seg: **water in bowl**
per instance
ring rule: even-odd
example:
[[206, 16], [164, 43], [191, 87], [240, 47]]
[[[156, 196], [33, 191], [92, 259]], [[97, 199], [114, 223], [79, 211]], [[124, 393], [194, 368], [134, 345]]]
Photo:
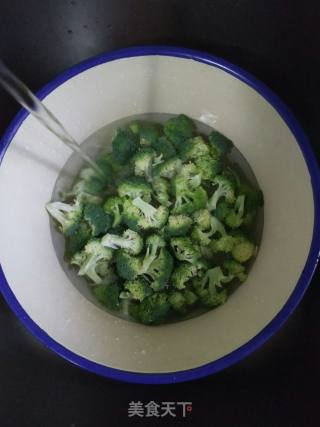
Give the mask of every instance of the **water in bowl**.
[[[87, 138], [81, 145], [82, 152], [86, 154], [92, 159], [96, 158], [101, 151], [111, 150], [111, 140], [114, 133], [117, 128], [122, 127], [134, 120], [139, 120], [158, 123], [163, 123], [174, 115], [163, 113], [149, 113], [126, 117], [112, 122], [108, 124]], [[64, 238], [51, 221], [51, 232], [53, 244], [59, 261], [62, 268], [70, 281], [82, 295], [96, 305], [104, 309], [96, 300], [93, 295], [87, 281], [84, 277], [78, 276], [76, 270], [72, 268], [64, 260]], [[59, 200], [61, 193], [69, 190], [72, 186], [80, 170], [86, 165], [83, 159], [74, 152], [69, 158], [61, 170], [54, 187], [52, 195], [52, 200]], [[244, 175], [248, 182], [254, 187], [258, 188], [258, 182], [251, 167], [245, 158], [235, 146], [228, 157], [233, 166], [240, 174]], [[263, 209], [260, 209], [252, 226], [251, 231], [251, 236], [259, 247], [261, 242], [263, 227]], [[198, 308], [182, 318], [181, 316], [173, 316], [169, 322], [184, 320], [199, 315], [209, 310], [202, 308]], [[208, 135], [212, 131], [211, 127], [199, 121], [193, 120], [196, 124], [198, 132], [200, 134]], [[114, 314], [121, 317], [127, 317], [116, 311]], [[233, 291], [238, 287], [235, 284]]]

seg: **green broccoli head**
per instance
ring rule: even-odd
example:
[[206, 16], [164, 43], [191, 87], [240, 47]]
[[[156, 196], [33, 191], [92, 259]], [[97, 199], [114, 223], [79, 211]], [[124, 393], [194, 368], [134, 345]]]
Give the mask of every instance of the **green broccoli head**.
[[220, 235], [225, 235], [226, 233], [225, 229], [223, 225], [215, 216], [211, 215], [210, 216], [210, 229], [205, 231], [201, 229], [201, 227], [197, 225], [193, 228], [191, 235], [192, 239], [202, 246], [207, 246], [209, 245], [211, 241], [211, 237], [216, 235], [217, 233]]
[[252, 187], [248, 184], [242, 181], [239, 186], [239, 191], [245, 198], [244, 210], [243, 225], [250, 225], [252, 222], [259, 208], [261, 208], [264, 204], [264, 199], [262, 191], [260, 189], [256, 189]]
[[245, 201], [245, 196], [243, 195], [239, 195], [241, 196], [238, 196], [234, 205], [233, 209], [228, 212], [224, 220], [225, 224], [229, 226], [231, 228], [237, 228], [241, 226], [243, 222], [244, 209]]
[[103, 305], [107, 308], [111, 310], [115, 310], [115, 311], [119, 310], [120, 305], [119, 301], [120, 289], [119, 285], [115, 283], [110, 283], [112, 284], [105, 285], [103, 284], [94, 286], [93, 291], [94, 294], [97, 300]]
[[202, 230], [207, 230], [211, 228], [211, 214], [209, 210], [205, 209], [201, 209], [196, 211], [193, 213], [193, 219], [196, 225]]
[[169, 303], [173, 310], [179, 313], [184, 314], [186, 313], [187, 309], [186, 299], [182, 292], [176, 291], [170, 295], [168, 299]]
[[137, 134], [135, 135], [139, 134], [142, 126], [142, 122], [138, 120], [135, 120], [130, 123], [129, 123], [128, 127], [132, 133]]
[[228, 203], [228, 202], [221, 200], [223, 201], [219, 201], [215, 210], [215, 215], [220, 221], [224, 222], [224, 221], [226, 217], [233, 209], [233, 205]]
[[190, 279], [196, 276], [197, 276], [199, 270], [197, 264], [192, 264], [188, 262], [181, 262], [175, 269], [172, 274], [171, 279], [172, 283], [175, 288], [180, 290], [185, 289], [187, 284]]
[[184, 142], [188, 139], [192, 137], [195, 129], [194, 125], [191, 119], [186, 116], [184, 114], [171, 118], [164, 123], [163, 128], [165, 134], [169, 140], [173, 143], [176, 148], [180, 148]]
[[169, 191], [170, 193], [170, 183], [165, 178], [161, 178], [160, 177], [153, 179], [152, 184], [152, 185], [154, 192], [154, 196], [157, 201], [162, 205], [168, 207], [171, 205]]
[[143, 240], [141, 236], [136, 232], [132, 230], [128, 229], [123, 232], [122, 237], [118, 235], [114, 234], [106, 234], [101, 240], [101, 244], [106, 247], [112, 248], [113, 249], [117, 249], [121, 248], [125, 251], [132, 255], [138, 255], [142, 251], [143, 245]]
[[202, 156], [209, 155], [210, 151], [208, 144], [207, 144], [202, 136], [199, 136], [186, 140], [184, 143], [181, 147], [179, 152], [180, 158], [184, 161], [193, 160], [197, 159]]
[[198, 259], [199, 259], [201, 255], [199, 247], [193, 243], [191, 239], [187, 237], [175, 237], [170, 239], [170, 244], [177, 259], [181, 261], [185, 261], [190, 263], [195, 264]]
[[161, 135], [159, 126], [154, 124], [148, 123], [144, 123], [140, 124], [139, 134], [140, 138], [140, 145], [145, 146], [151, 146], [155, 145], [158, 140], [159, 136]]
[[112, 228], [114, 228], [118, 226], [121, 222], [122, 216], [123, 203], [121, 198], [116, 196], [113, 196], [108, 198], [105, 202], [103, 206], [104, 212], [105, 212], [113, 217]]
[[213, 155], [218, 157], [222, 157], [228, 154], [229, 154], [233, 147], [233, 145], [232, 141], [222, 134], [216, 130], [213, 130], [209, 135], [208, 137], [209, 143], [211, 147], [211, 151]]
[[143, 301], [146, 297], [151, 296], [153, 292], [149, 285], [147, 281], [142, 278], [138, 278], [136, 279], [131, 281], [127, 281], [124, 283], [124, 287], [125, 291], [124, 291], [120, 294], [120, 298], [124, 299], [126, 298], [139, 301]]
[[240, 236], [242, 237], [236, 237], [235, 243], [232, 249], [231, 253], [234, 259], [240, 263], [244, 263], [246, 262], [254, 256], [255, 256], [256, 252], [256, 247], [248, 238], [244, 237]]
[[234, 189], [233, 185], [229, 179], [221, 175], [217, 175], [213, 180], [213, 185], [217, 187], [216, 188], [211, 198], [209, 199], [208, 204], [208, 209], [213, 212], [216, 208], [218, 203], [223, 196], [225, 200], [230, 203], [234, 203], [235, 201], [235, 196]]
[[172, 143], [164, 136], [161, 136], [156, 142], [152, 144], [152, 146], [156, 151], [158, 155], [162, 155], [163, 160], [167, 160], [172, 157], [176, 156], [176, 150]]
[[133, 230], [137, 232], [141, 231], [140, 230], [140, 227], [139, 222], [141, 219], [141, 215], [140, 211], [137, 207], [133, 205], [132, 200], [128, 198], [124, 198], [123, 201], [123, 205], [122, 222], [128, 227]]
[[202, 180], [206, 180], [212, 182], [217, 175], [221, 172], [222, 168], [222, 164], [220, 160], [212, 157], [209, 155], [204, 155], [200, 157], [198, 157], [195, 161], [195, 163], [197, 167]]
[[237, 278], [242, 282], [246, 281], [247, 275], [247, 274], [243, 265], [236, 261], [231, 259], [229, 259], [224, 262], [222, 266], [223, 268], [229, 276], [233, 276]]
[[208, 199], [207, 192], [200, 186], [194, 190], [184, 193], [177, 195], [173, 210], [172, 212], [175, 214], [191, 214], [196, 211], [205, 208], [207, 204]]
[[184, 164], [179, 172], [173, 179], [173, 184], [174, 194], [177, 196], [188, 192], [193, 190], [201, 185], [201, 176], [198, 172], [196, 166], [192, 163], [187, 163], [189, 164]]
[[116, 252], [116, 267], [118, 275], [123, 279], [131, 281], [135, 279], [141, 273], [142, 269], [142, 261], [140, 257], [134, 257], [121, 249]]
[[170, 158], [163, 162], [157, 165], [153, 168], [152, 173], [153, 178], [159, 178], [159, 177], [171, 179], [179, 172], [182, 166], [182, 162], [179, 158], [175, 156]]
[[170, 253], [165, 248], [161, 248], [159, 254], [151, 264], [145, 274], [146, 277], [152, 279], [150, 286], [156, 293], [164, 289], [168, 283], [170, 277], [173, 269], [173, 259]]
[[65, 240], [65, 258], [68, 260], [76, 253], [82, 250], [88, 241], [91, 237], [91, 229], [87, 223], [83, 221], [80, 221], [70, 226], [66, 229], [64, 234]]
[[123, 198], [127, 196], [132, 199], [140, 197], [147, 202], [151, 201], [152, 188], [149, 183], [146, 182], [143, 178], [139, 177], [130, 177], [132, 178], [127, 178], [121, 181], [117, 189], [119, 197]]
[[168, 209], [164, 206], [161, 205], [157, 208], [156, 208], [150, 204], [145, 202], [141, 197], [136, 197], [132, 202], [133, 206], [139, 209], [140, 214], [140, 218], [138, 222], [139, 227], [140, 227], [144, 230], [155, 228], [156, 229], [161, 229], [165, 224], [167, 220], [168, 216]]
[[230, 253], [232, 250], [235, 244], [235, 240], [233, 236], [229, 235], [224, 235], [219, 238], [211, 240], [210, 244], [210, 248], [213, 252], [214, 253], [222, 252], [223, 253]]
[[112, 147], [113, 149], [112, 154], [115, 160], [121, 164], [121, 165], [125, 165], [135, 153], [139, 146], [139, 140], [138, 136], [129, 129], [118, 129], [115, 134], [112, 140]]
[[151, 148], [147, 148], [140, 149], [132, 158], [132, 163], [134, 167], [134, 172], [136, 176], [144, 177], [148, 181], [152, 181], [152, 168], [157, 165], [163, 162], [162, 156], [161, 155], [157, 157], [156, 151]]
[[61, 231], [65, 234], [66, 230], [71, 227], [75, 225], [82, 219], [83, 209], [83, 205], [77, 200], [72, 204], [65, 203], [58, 201], [54, 202], [50, 202], [46, 204], [46, 208], [48, 212], [55, 221], [59, 224]]
[[113, 221], [113, 216], [110, 214], [105, 212], [102, 206], [95, 204], [86, 204], [84, 208], [84, 218], [88, 223], [92, 231], [92, 235], [95, 237], [105, 233], [111, 228]]
[[171, 236], [169, 237], [180, 236], [184, 236], [190, 229], [192, 224], [192, 220], [189, 216], [185, 215], [169, 215], [168, 219], [168, 223], [165, 230], [166, 235]]
[[[98, 239], [91, 239], [85, 246], [82, 254], [83, 258], [83, 262], [80, 266], [78, 274], [81, 276], [86, 275], [94, 284], [101, 284], [102, 280], [97, 271], [97, 267], [99, 263], [103, 262], [107, 262], [111, 261], [113, 255], [113, 251], [111, 249], [103, 247]], [[75, 258], [72, 263], [76, 263]]]
[[164, 322], [168, 316], [171, 307], [168, 298], [167, 294], [159, 292], [145, 298], [142, 302], [137, 305], [133, 306], [134, 310], [131, 309], [131, 313], [136, 320], [144, 324], [149, 325], [156, 325]]
[[196, 226], [192, 228], [191, 237], [193, 241], [194, 241], [201, 246], [207, 246], [209, 245], [211, 241], [210, 237], [212, 236], [212, 232], [210, 230], [208, 231], [204, 231], [199, 228], [201, 227]]
[[228, 295], [226, 289], [223, 288], [224, 284], [230, 282], [233, 278], [233, 276], [225, 276], [221, 268], [219, 267], [214, 267], [214, 268], [207, 270], [203, 278], [197, 278], [193, 279], [193, 287], [196, 293], [199, 297], [203, 305], [210, 307], [214, 307], [224, 303], [227, 299]]

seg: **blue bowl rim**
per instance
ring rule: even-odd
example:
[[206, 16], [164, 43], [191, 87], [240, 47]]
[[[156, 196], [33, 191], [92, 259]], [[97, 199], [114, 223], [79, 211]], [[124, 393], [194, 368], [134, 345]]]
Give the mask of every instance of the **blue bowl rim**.
[[[290, 129], [300, 147], [310, 174], [314, 201], [314, 224], [312, 241], [304, 269], [292, 293], [286, 303], [279, 312], [257, 335], [237, 349], [219, 359], [199, 367], [181, 371], [165, 373], [140, 373], [125, 371], [105, 366], [91, 361], [69, 350], [54, 340], [31, 319], [20, 304], [11, 290], [0, 265], [0, 290], [12, 310], [31, 333], [47, 347], [69, 361], [78, 366], [101, 376], [127, 382], [147, 384], [162, 384], [189, 381], [216, 373], [241, 360], [261, 346], [276, 332], [287, 319], [296, 307], [303, 296], [311, 280], [317, 265], [320, 249], [320, 175], [318, 165], [307, 138], [297, 120], [278, 96], [271, 91], [268, 87], [253, 76], [239, 67], [223, 59], [204, 52], [179, 47], [161, 46], [140, 46], [122, 49], [102, 54], [88, 59], [68, 69], [59, 75], [36, 93], [40, 99], [44, 98], [59, 86], [71, 78], [95, 66], [118, 59], [151, 55], [158, 55], [182, 58], [193, 60], [221, 69], [250, 86], [262, 96], [268, 103], [272, 105]], [[15, 117], [6, 131], [0, 142], [0, 164], [10, 143], [21, 125], [28, 115], [27, 110], [21, 109]]]

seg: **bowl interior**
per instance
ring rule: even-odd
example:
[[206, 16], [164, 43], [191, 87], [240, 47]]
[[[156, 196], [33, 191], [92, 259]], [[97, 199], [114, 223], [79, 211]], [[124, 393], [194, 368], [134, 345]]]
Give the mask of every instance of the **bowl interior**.
[[274, 108], [251, 87], [221, 69], [188, 59], [165, 56], [152, 55], [113, 60], [88, 69], [64, 82], [45, 98], [45, 103], [63, 122], [72, 135], [81, 142], [108, 123], [132, 115], [154, 112], [175, 114], [184, 113], [195, 119], [213, 126], [232, 139], [251, 166], [265, 195], [264, 230], [260, 250], [247, 281], [232, 296], [225, 305], [203, 315], [183, 322], [156, 327], [147, 327], [114, 317], [93, 303], [75, 288], [59, 263], [51, 238], [49, 220], [44, 205], [51, 197], [58, 174], [70, 155], [70, 151], [59, 142], [28, 115], [17, 131], [3, 159], [0, 170], [0, 195], [4, 209], [0, 209], [0, 255], [1, 265], [12, 292], [31, 319], [53, 339], [71, 351], [90, 360], [109, 367], [135, 372], [153, 373], [172, 372], [191, 369], [219, 359], [246, 343], [264, 328], [281, 309], [292, 293], [303, 269], [310, 249], [314, 219], [313, 197], [309, 173], [302, 154], [293, 134]]

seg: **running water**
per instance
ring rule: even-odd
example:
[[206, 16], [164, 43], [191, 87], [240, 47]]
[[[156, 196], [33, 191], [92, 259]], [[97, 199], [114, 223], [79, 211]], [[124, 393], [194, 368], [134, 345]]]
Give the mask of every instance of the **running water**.
[[103, 175], [102, 171], [96, 163], [83, 151], [78, 143], [68, 132], [56, 117], [52, 113], [30, 90], [19, 78], [12, 73], [0, 59], [0, 83], [4, 89], [8, 91], [18, 103], [19, 103], [43, 125], [72, 150], [76, 153], [95, 170], [98, 174]]

